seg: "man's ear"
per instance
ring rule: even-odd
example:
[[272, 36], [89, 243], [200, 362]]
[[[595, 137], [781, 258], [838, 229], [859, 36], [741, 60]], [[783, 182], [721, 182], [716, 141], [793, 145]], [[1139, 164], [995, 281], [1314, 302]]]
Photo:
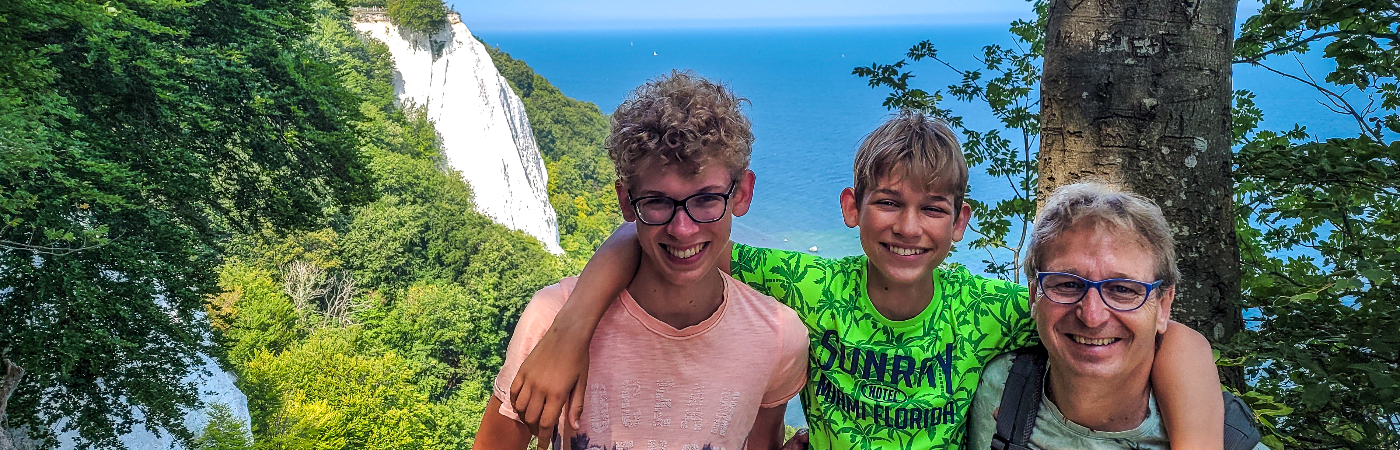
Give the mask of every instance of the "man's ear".
[[625, 221], [630, 222], [636, 221], [636, 216], [635, 211], [631, 206], [629, 197], [627, 194], [628, 189], [627, 188], [620, 179], [615, 181], [615, 189], [620, 210]]
[[859, 223], [859, 206], [853, 188], [847, 187], [840, 193], [840, 205], [845, 225], [851, 228], [855, 228]]
[[731, 200], [730, 210], [734, 216], [742, 216], [747, 213], [751, 205], [753, 193], [756, 183], [756, 177], [753, 171], [746, 169], [739, 179], [733, 196]]
[[1164, 288], [1160, 296], [1157, 320], [1157, 329], [1159, 334], [1166, 332], [1168, 324], [1171, 320], [1171, 308], [1175, 293], [1175, 286]]
[[968, 224], [972, 215], [972, 208], [966, 201], [962, 201], [956, 218], [953, 238], [954, 242], [959, 242], [962, 240]]

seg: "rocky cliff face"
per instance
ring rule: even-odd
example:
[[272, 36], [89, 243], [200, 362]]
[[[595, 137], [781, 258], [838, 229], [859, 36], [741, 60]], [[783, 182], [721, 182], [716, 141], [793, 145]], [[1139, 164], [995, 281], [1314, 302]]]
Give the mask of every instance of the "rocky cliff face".
[[546, 173], [543, 160], [534, 140], [521, 100], [495, 68], [483, 45], [474, 38], [456, 13], [449, 13], [447, 25], [431, 34], [407, 32], [392, 24], [385, 14], [361, 11], [354, 14], [355, 29], [387, 44], [395, 61], [396, 70], [394, 82], [401, 104], [425, 107], [443, 141], [443, 152], [452, 168], [459, 171], [472, 188], [477, 209], [497, 222], [535, 237], [552, 253], [561, 254], [556, 217], [548, 198]]

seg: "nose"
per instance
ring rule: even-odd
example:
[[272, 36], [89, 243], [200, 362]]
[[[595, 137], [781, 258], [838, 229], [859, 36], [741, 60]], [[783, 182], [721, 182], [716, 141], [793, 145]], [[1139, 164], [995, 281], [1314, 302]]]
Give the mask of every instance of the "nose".
[[1076, 314], [1083, 324], [1091, 328], [1100, 326], [1107, 322], [1110, 318], [1112, 313], [1105, 302], [1099, 289], [1090, 288], [1084, 297], [1076, 304], [1077, 310]]
[[676, 237], [686, 237], [698, 231], [699, 227], [683, 209], [677, 209], [673, 218], [667, 225], [667, 233]]
[[917, 235], [919, 232], [919, 213], [918, 208], [905, 207], [899, 211], [898, 216], [893, 225], [892, 231], [896, 234], [903, 236]]

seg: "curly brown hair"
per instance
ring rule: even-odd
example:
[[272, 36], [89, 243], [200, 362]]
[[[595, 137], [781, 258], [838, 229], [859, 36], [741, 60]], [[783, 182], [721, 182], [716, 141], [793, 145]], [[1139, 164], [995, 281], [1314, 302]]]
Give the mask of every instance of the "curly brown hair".
[[685, 173], [697, 173], [713, 162], [723, 164], [736, 179], [748, 168], [753, 140], [750, 122], [740, 110], [740, 105], [748, 100], [736, 96], [725, 86], [706, 79], [690, 71], [673, 71], [669, 74], [651, 80], [632, 91], [611, 117], [611, 131], [606, 144], [619, 179], [624, 183], [630, 183], [644, 164], [653, 162], [673, 166]]

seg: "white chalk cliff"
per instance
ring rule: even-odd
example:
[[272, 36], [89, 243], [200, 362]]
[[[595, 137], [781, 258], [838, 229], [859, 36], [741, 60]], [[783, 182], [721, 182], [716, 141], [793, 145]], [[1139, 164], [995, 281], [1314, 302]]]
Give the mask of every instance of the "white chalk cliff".
[[452, 168], [460, 172], [472, 189], [477, 210], [508, 228], [519, 230], [538, 239], [549, 252], [561, 254], [555, 211], [549, 203], [546, 172], [543, 160], [534, 140], [522, 102], [493, 64], [484, 46], [474, 38], [456, 13], [449, 13], [447, 24], [431, 34], [408, 32], [391, 23], [386, 14], [361, 11], [354, 15], [355, 29], [386, 44], [396, 64], [394, 84], [400, 103], [424, 106], [441, 137], [444, 155]]

